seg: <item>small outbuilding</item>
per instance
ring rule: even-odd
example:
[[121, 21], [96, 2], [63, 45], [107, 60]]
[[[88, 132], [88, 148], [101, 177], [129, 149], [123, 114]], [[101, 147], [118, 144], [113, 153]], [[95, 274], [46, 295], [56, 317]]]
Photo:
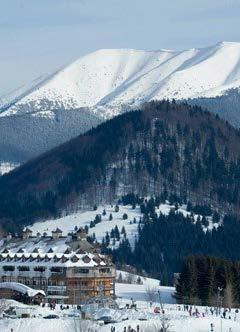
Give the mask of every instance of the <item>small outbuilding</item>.
[[12, 299], [21, 302], [28, 304], [39, 304], [42, 302], [46, 295], [44, 291], [43, 290], [39, 290], [33, 289], [23, 284], [15, 282], [1, 282], [0, 285], [0, 298], [8, 299]]
[[52, 239], [54, 240], [58, 240], [61, 236], [62, 238], [62, 233], [63, 233], [61, 229], [57, 228], [55, 229], [57, 230], [53, 230], [52, 233]]
[[27, 229], [23, 230], [22, 235], [22, 239], [26, 240], [27, 239], [32, 236], [33, 233], [32, 230], [28, 229], [30, 228], [25, 228]]

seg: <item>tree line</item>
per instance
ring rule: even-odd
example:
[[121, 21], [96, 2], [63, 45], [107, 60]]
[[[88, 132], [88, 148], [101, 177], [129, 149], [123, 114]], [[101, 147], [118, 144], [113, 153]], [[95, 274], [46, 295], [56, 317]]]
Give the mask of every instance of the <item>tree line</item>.
[[176, 285], [176, 298], [179, 303], [193, 304], [213, 306], [223, 306], [229, 308], [240, 306], [240, 285], [239, 281], [240, 275], [240, 261], [233, 261], [215, 257], [198, 255], [194, 256], [191, 255], [184, 260], [180, 275]]
[[[144, 216], [139, 220], [138, 231], [134, 248], [131, 247], [127, 238], [123, 239], [120, 243], [119, 248], [115, 249], [103, 248], [104, 252], [112, 255], [114, 261], [118, 264], [122, 264], [126, 263], [135, 266], [140, 271], [145, 271], [147, 274], [160, 279], [163, 284], [173, 284], [173, 274], [180, 272], [184, 260], [187, 256], [192, 254], [199, 255], [210, 255], [230, 259], [234, 261], [240, 260], [240, 221], [236, 216], [224, 215], [219, 219], [218, 213], [212, 210], [210, 216], [206, 217], [204, 216], [196, 218], [192, 212], [186, 215], [179, 211], [180, 204], [176, 202], [173, 209], [167, 215], [157, 212], [157, 208], [162, 200], [158, 197], [147, 200], [140, 199], [138, 196], [128, 195], [122, 199], [126, 203], [133, 202], [133, 208], [136, 203], [140, 204], [141, 210]], [[209, 217], [218, 222], [218, 227], [210, 229], [206, 223]], [[209, 206], [197, 206], [196, 209], [209, 212]], [[188, 206], [193, 205], [189, 203]]]

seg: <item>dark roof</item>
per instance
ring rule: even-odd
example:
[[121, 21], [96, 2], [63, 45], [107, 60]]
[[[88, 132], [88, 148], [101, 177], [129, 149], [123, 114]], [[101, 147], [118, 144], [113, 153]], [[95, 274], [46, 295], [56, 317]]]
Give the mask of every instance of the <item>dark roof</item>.
[[25, 233], [32, 233], [32, 230], [28, 228], [27, 228], [22, 232]]
[[62, 233], [62, 230], [58, 228], [57, 227], [55, 231], [52, 231], [52, 233]]
[[81, 227], [75, 232], [78, 233], [86, 233], [84, 229]]

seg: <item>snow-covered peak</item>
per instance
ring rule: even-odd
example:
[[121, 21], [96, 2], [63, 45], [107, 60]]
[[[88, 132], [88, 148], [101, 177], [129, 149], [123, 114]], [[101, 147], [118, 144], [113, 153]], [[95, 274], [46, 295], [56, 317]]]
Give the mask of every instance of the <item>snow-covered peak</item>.
[[203, 48], [194, 48], [182, 51], [163, 50], [151, 51], [128, 49], [101, 49], [80, 58], [64, 68], [35, 82], [32, 86], [22, 90], [12, 98], [8, 99], [8, 103], [2, 111], [1, 116], [28, 112], [41, 115], [46, 111], [58, 109], [73, 109], [85, 107], [91, 108], [97, 115], [107, 118], [116, 115], [123, 106], [136, 106], [143, 102], [155, 99], [171, 98], [180, 99], [220, 95], [230, 88], [238, 88], [240, 84], [240, 43], [228, 42], [221, 42], [212, 46]]

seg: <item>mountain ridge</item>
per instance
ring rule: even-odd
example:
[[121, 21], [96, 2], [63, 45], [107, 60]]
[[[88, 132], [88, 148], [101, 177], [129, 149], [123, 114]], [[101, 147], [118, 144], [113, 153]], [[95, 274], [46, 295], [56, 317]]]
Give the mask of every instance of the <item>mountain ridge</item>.
[[211, 204], [221, 212], [233, 212], [238, 213], [240, 209], [239, 171], [240, 167], [240, 133], [229, 124], [208, 112], [202, 111], [200, 107], [192, 107], [184, 103], [180, 104], [165, 101], [147, 103], [142, 110], [125, 113], [107, 121], [95, 128], [43, 154], [0, 178], [0, 226], [5, 227], [18, 227], [51, 217], [59, 217], [63, 211], [69, 213], [73, 210], [88, 208], [95, 204], [111, 204], [123, 195], [130, 193], [138, 194], [142, 197], [154, 195], [174, 195], [180, 197], [185, 202], [189, 200], [195, 204]]
[[228, 42], [222, 42], [217, 44], [203, 48], [193, 48], [181, 51], [167, 50], [148, 51], [129, 49], [104, 49], [85, 55], [63, 68], [51, 74], [38, 78], [33, 84], [14, 93], [13, 98], [7, 98], [0, 108], [0, 163], [20, 164], [88, 130], [102, 122], [124, 112], [140, 108], [143, 103], [153, 100], [174, 99], [179, 102], [183, 100], [203, 106], [239, 127], [240, 123], [239, 107], [240, 103], [240, 43]]
[[70, 64], [48, 76], [34, 88], [25, 92], [25, 96], [17, 100], [13, 105], [2, 112], [1, 116], [14, 114], [28, 105], [32, 105], [36, 112], [44, 110], [44, 105], [41, 105], [41, 101], [48, 101], [45, 108], [52, 110], [56, 108], [72, 109], [84, 107], [88, 107], [101, 116], [108, 118], [114, 115], [113, 107], [117, 108], [122, 105], [137, 106], [143, 102], [162, 99], [180, 99], [219, 96], [229, 89], [240, 87], [240, 43], [228, 42], [221, 42], [211, 46], [200, 48], [193, 48], [181, 51], [167, 50], [159, 50], [149, 51], [129, 49], [101, 49], [79, 58]]

